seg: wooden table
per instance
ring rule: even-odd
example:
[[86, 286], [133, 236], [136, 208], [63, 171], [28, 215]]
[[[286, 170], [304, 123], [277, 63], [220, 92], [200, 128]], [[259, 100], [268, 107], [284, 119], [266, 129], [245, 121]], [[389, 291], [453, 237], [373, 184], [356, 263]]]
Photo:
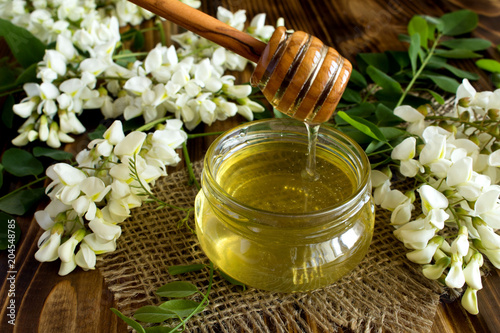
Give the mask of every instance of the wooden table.
[[[476, 11], [480, 18], [479, 26], [474, 35], [492, 41], [495, 45], [500, 44], [500, 1], [496, 0], [222, 0], [202, 0], [202, 10], [214, 16], [218, 5], [232, 10], [245, 9], [249, 18], [262, 11], [268, 14], [268, 23], [272, 24], [280, 16], [285, 17], [286, 27], [309, 32], [334, 48], [352, 61], [358, 52], [381, 52], [385, 50], [405, 50], [406, 46], [397, 40], [398, 33], [406, 33], [406, 25], [414, 14], [424, 14], [438, 16], [450, 11], [464, 8]], [[0, 332], [126, 332], [126, 325], [109, 310], [114, 304], [113, 298], [98, 270], [85, 272], [79, 269], [64, 278], [57, 275], [59, 263], [39, 263], [34, 257], [37, 247], [36, 243], [42, 232], [32, 215], [15, 218], [22, 228], [22, 238], [16, 248], [16, 266], [15, 295], [16, 317], [15, 328], [7, 323], [8, 292], [11, 286], [7, 279], [7, 255], [4, 250], [0, 255], [1, 299]], [[480, 314], [476, 316], [468, 315], [458, 303], [442, 303], [437, 312], [432, 332], [500, 332], [500, 277], [497, 270], [484, 279], [484, 289], [478, 293]], [[193, 159], [201, 159], [211, 139], [201, 139], [190, 143], [189, 149]], [[219, 122], [205, 129], [211, 131], [229, 128], [240, 120], [235, 119], [225, 122]], [[484, 73], [478, 83], [480, 89], [491, 90], [486, 75]], [[67, 151], [75, 152], [83, 148], [83, 143], [66, 146]], [[471, 61], [462, 66], [466, 69], [475, 71]], [[498, 51], [491, 50], [489, 56], [499, 59]], [[149, 45], [153, 46], [154, 41], [148, 40]], [[39, 205], [42, 209], [45, 202]]]

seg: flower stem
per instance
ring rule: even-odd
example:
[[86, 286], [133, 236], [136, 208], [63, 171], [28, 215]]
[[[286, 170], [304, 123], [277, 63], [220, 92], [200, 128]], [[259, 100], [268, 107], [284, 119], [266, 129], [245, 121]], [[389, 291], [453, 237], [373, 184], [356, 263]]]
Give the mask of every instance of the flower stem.
[[208, 136], [217, 135], [217, 136], [223, 134], [224, 132], [225, 131], [221, 131], [219, 132], [212, 132], [202, 133], [192, 134], [188, 134], [188, 139], [192, 139], [200, 137], [204, 137]]
[[434, 54], [434, 52], [439, 43], [440, 37], [441, 39], [441, 34], [439, 34], [436, 38], [431, 48], [426, 57], [423, 61], [421, 66], [412, 78], [410, 82], [404, 91], [396, 106], [397, 107], [401, 105], [407, 95], [411, 90], [416, 81], [426, 66], [427, 64]]
[[136, 56], [147, 56], [148, 54], [148, 52], [136, 52], [134, 53], [127, 53], [115, 55], [113, 57], [112, 56], [113, 60], [125, 58]]
[[35, 184], [41, 182], [39, 181], [43, 181], [48, 178], [47, 176], [43, 176], [43, 177], [35, 179], [35, 180], [18, 188], [17, 188], [14, 190], [1, 197], [0, 196], [0, 201], [5, 199], [14, 194], [20, 191], [30, 187]]
[[164, 47], [166, 44], [166, 38], [164, 28], [162, 21], [158, 21], [157, 25], [158, 27], [158, 29], [160, 36], [161, 43]]
[[189, 177], [189, 181], [190, 183], [194, 183], [198, 190], [202, 189], [196, 178], [194, 172], [189, 156], [189, 155], [186, 143], [184, 141], [183, 146], [183, 152], [186, 163], [188, 169]]
[[149, 130], [158, 124], [166, 121], [167, 120], [172, 118], [172, 116], [167, 116], [150, 122], [136, 129], [136, 131], [144, 132]]

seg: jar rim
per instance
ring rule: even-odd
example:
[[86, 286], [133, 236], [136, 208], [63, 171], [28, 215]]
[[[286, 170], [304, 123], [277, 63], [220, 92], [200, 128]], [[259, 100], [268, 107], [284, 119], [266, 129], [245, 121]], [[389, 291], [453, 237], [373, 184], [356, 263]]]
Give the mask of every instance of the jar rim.
[[363, 195], [367, 186], [370, 186], [370, 164], [367, 156], [362, 148], [351, 138], [345, 134], [333, 128], [321, 126], [320, 130], [320, 134], [326, 132], [342, 140], [349, 145], [351, 155], [356, 156], [359, 164], [357, 168], [361, 167], [357, 185], [354, 191], [348, 196], [339, 202], [321, 210], [301, 213], [279, 213], [250, 206], [234, 198], [222, 188], [216, 180], [214, 176], [213, 170], [209, 156], [212, 156], [215, 149], [218, 145], [235, 133], [249, 126], [257, 126], [264, 123], [288, 124], [296, 126], [301, 125], [305, 127], [304, 123], [294, 119], [288, 118], [272, 118], [253, 121], [241, 124], [223, 133], [213, 141], [208, 149], [204, 159], [202, 172], [204, 179], [206, 176], [211, 187], [217, 195], [218, 198], [224, 198], [224, 202], [243, 211], [251, 211], [271, 217], [290, 218], [318, 218], [323, 216], [337, 213], [348, 209], [359, 201], [359, 197]]

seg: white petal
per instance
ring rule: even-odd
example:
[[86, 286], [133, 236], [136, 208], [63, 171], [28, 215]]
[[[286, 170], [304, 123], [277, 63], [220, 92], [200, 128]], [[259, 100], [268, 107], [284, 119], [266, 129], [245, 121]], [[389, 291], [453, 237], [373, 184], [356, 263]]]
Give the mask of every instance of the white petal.
[[451, 166], [448, 171], [447, 184], [449, 186], [455, 186], [459, 184], [465, 183], [471, 180], [472, 175], [472, 171], [473, 161], [471, 157], [465, 157], [453, 164]]
[[406, 121], [409, 122], [416, 122], [425, 119], [425, 116], [423, 115], [414, 108], [405, 104], [394, 109], [394, 114]]
[[142, 146], [145, 139], [147, 135], [142, 132], [133, 131], [127, 135], [124, 139], [115, 146], [114, 151], [115, 155], [120, 156], [132, 156], [138, 153]]
[[488, 160], [488, 164], [491, 166], [496, 167], [500, 167], [500, 150], [496, 150], [496, 151], [490, 154]]
[[406, 161], [413, 158], [415, 156], [415, 152], [416, 140], [414, 137], [411, 137], [407, 138], [395, 147], [394, 148], [391, 154], [391, 158], [394, 159], [399, 160]]

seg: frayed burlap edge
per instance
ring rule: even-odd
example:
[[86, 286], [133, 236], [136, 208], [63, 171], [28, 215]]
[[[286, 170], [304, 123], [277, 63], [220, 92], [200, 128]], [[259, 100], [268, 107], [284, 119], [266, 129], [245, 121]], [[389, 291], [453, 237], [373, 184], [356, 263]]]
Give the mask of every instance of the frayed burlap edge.
[[[290, 294], [280, 294], [251, 289], [244, 291], [239, 286], [233, 286], [216, 275], [210, 295], [210, 303], [201, 315], [196, 316], [188, 323], [187, 332], [333, 332], [337, 331], [368, 332], [428, 332], [431, 328], [442, 291], [437, 283], [428, 280], [421, 274], [419, 266], [408, 261], [405, 256], [407, 250], [393, 235], [393, 227], [388, 224], [389, 212], [379, 211], [377, 215], [373, 240], [367, 256], [356, 269], [336, 283], [326, 288], [306, 293]], [[179, 222], [185, 217], [185, 212], [173, 209], [156, 209], [155, 204], [147, 204], [134, 211], [132, 217], [122, 223], [122, 235], [118, 241], [118, 250], [104, 256], [98, 262], [98, 266], [115, 298], [118, 309], [129, 317], [140, 307], [146, 305], [158, 305], [163, 301], [154, 292], [163, 284], [180, 279], [194, 283], [203, 291], [208, 287], [208, 270], [171, 277], [167, 271], [168, 266], [209, 262], [200, 248], [196, 236], [185, 226], [179, 226]], [[197, 192], [194, 186], [189, 186], [187, 172], [179, 171], [157, 181], [154, 188], [158, 196], [163, 200], [177, 206], [192, 207]], [[196, 163], [195, 169], [199, 175], [201, 163]], [[187, 223], [192, 227], [194, 223], [192, 215]]]

